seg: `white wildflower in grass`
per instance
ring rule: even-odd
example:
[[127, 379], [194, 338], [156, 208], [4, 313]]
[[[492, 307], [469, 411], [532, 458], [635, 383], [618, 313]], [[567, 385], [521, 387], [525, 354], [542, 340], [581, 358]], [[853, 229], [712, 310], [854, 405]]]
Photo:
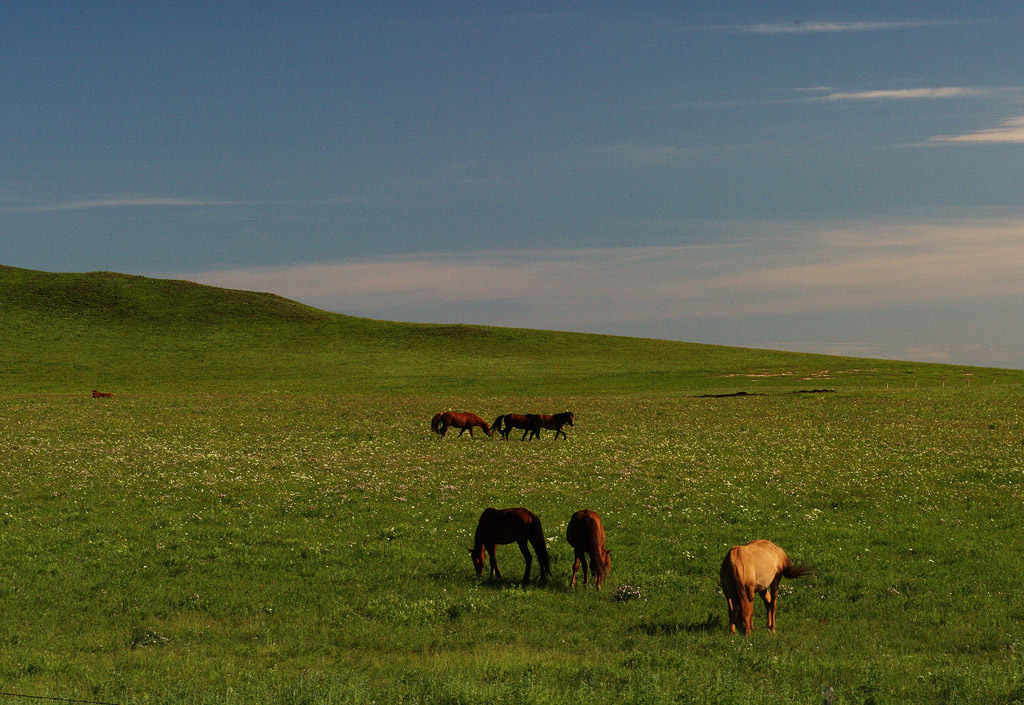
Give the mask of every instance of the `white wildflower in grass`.
[[623, 584], [616, 589], [612, 596], [615, 601], [621, 602], [625, 602], [637, 600], [647, 601], [643, 595], [641, 589], [637, 586]]

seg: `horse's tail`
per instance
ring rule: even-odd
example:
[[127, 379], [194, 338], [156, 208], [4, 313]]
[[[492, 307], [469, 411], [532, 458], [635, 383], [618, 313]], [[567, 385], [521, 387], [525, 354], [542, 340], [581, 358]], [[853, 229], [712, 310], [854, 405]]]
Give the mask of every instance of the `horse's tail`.
[[726, 554], [720, 569], [720, 583], [727, 599], [732, 605], [732, 601], [737, 598], [742, 584], [742, 579], [739, 573], [739, 567], [734, 557], [738, 547], [734, 547]]
[[602, 584], [605, 580], [607, 575], [607, 569], [606, 556], [608, 556], [608, 551], [605, 550], [595, 542], [594, 549], [594, 553], [591, 557], [592, 570], [594, 571], [598, 585]]
[[501, 433], [502, 431], [502, 423], [505, 419], [505, 415], [499, 415], [491, 425], [492, 430]]
[[814, 567], [808, 564], [794, 564], [787, 558], [786, 563], [783, 568], [782, 572], [783, 576], [790, 579], [794, 579], [813, 574], [816, 572]]
[[442, 413], [438, 413], [432, 418], [431, 423], [431, 427], [432, 431], [439, 434], [441, 433], [442, 419]]
[[543, 580], [551, 574], [550, 561], [546, 547], [541, 521], [535, 515], [531, 527], [530, 541], [534, 548], [540, 564], [540, 579]]

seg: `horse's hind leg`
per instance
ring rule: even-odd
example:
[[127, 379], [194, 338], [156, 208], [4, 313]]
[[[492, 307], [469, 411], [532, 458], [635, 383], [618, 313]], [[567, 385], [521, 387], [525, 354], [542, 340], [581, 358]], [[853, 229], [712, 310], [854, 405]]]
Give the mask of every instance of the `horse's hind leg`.
[[572, 576], [570, 584], [570, 587], [574, 587], [576, 583], [576, 579], [577, 571], [580, 566], [581, 560], [581, 555], [577, 552], [575, 555], [575, 560], [574, 560]]
[[577, 551], [575, 554], [575, 559], [571, 586], [575, 586], [577, 567], [581, 565], [583, 574], [583, 584], [587, 586], [588, 578], [588, 564], [586, 554], [581, 551]]
[[738, 619], [737, 609], [733, 599], [727, 596], [726, 595], [727, 606], [729, 617], [729, 627], [730, 633], [735, 633], [737, 627]]
[[766, 593], [762, 595], [768, 614], [768, 629], [775, 633], [776, 630], [776, 613], [778, 598], [778, 592], [780, 584], [780, 579], [778, 576]]
[[742, 588], [739, 595], [739, 606], [742, 619], [742, 627], [744, 635], [752, 633], [753, 623], [753, 590], [748, 588]]
[[518, 544], [523, 555], [525, 563], [525, 571], [523, 581], [524, 586], [528, 584], [531, 570], [532, 556], [530, 552], [526, 540], [518, 541]]

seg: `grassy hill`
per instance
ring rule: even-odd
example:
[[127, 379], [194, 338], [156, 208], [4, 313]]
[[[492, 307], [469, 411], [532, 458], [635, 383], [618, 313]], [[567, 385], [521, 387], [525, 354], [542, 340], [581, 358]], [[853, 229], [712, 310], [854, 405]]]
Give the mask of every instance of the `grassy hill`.
[[0, 362], [7, 370], [5, 382], [9, 391], [71, 393], [98, 387], [133, 393], [180, 389], [200, 390], [212, 384], [231, 392], [285, 391], [303, 389], [310, 378], [318, 378], [325, 392], [353, 394], [444, 394], [462, 396], [536, 394], [557, 389], [561, 394], [612, 393], [691, 393], [800, 389], [815, 385], [835, 388], [924, 386], [1012, 379], [1021, 375], [1004, 371], [765, 351], [634, 338], [477, 326], [392, 323], [329, 313], [272, 295], [110, 273], [56, 274], [0, 266], [0, 333], [8, 343], [0, 348]]
[[[0, 267], [0, 705], [23, 701], [7, 694], [129, 704], [284, 703], [538, 703], [1024, 703], [1024, 555], [1017, 548], [1024, 498], [1024, 372], [851, 359], [614, 337], [470, 326], [398, 324], [330, 314], [272, 296], [105, 273], [59, 275]], [[728, 547], [757, 538], [770, 538], [818, 573], [782, 586], [776, 635], [765, 630], [763, 607], [755, 604], [755, 632], [748, 638], [729, 635], [717, 572]], [[525, 505], [541, 517], [552, 561], [552, 580], [520, 588], [524, 560], [513, 545], [497, 548], [504, 580], [476, 579], [466, 551], [482, 509]], [[499, 413], [574, 410], [567, 440], [526, 441], [432, 435], [427, 422], [436, 411], [456, 406], [492, 419]], [[568, 586], [574, 556], [564, 540], [568, 517], [585, 506], [601, 514], [613, 559], [604, 591]], [[827, 387], [835, 394], [792, 394]], [[92, 388], [115, 394], [92, 400]]]

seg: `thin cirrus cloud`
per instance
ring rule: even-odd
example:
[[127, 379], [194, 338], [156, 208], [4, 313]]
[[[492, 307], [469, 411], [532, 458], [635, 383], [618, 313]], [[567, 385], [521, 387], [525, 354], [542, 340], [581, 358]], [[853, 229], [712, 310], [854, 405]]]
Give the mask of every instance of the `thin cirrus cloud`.
[[974, 132], [956, 135], [942, 135], [930, 137], [928, 142], [934, 144], [994, 144], [1001, 143], [1024, 144], [1024, 115], [1005, 119], [1001, 122], [999, 127], [984, 129]]
[[555, 250], [523, 256], [513, 253], [491, 253], [457, 258], [425, 255], [396, 259], [188, 273], [178, 277], [216, 286], [273, 292], [330, 310], [386, 319], [396, 311], [413, 312], [413, 319], [473, 322], [474, 316], [495, 324], [572, 329], [626, 322], [721, 318], [729, 316], [815, 314], [1024, 295], [1024, 220], [962, 222], [955, 225], [866, 225], [808, 229], [794, 226], [790, 234], [770, 248], [740, 238], [723, 245]]
[[825, 95], [807, 99], [814, 101], [856, 101], [950, 99], [976, 97], [990, 95], [997, 91], [993, 89], [982, 89], [962, 87], [941, 87], [937, 88], [921, 88], [886, 90], [873, 90], [854, 92], [832, 92]]
[[242, 202], [234, 201], [214, 201], [193, 199], [146, 197], [133, 197], [90, 200], [66, 201], [48, 204], [32, 206], [14, 206], [1, 208], [2, 212], [13, 213], [39, 213], [73, 211], [96, 209], [153, 207], [210, 207], [246, 205]]
[[904, 29], [935, 25], [939, 23], [927, 21], [849, 21], [845, 22], [831, 21], [801, 21], [797, 20], [790, 23], [776, 23], [748, 25], [738, 28], [742, 33], [757, 34], [782, 34], [827, 33], [882, 31]]

